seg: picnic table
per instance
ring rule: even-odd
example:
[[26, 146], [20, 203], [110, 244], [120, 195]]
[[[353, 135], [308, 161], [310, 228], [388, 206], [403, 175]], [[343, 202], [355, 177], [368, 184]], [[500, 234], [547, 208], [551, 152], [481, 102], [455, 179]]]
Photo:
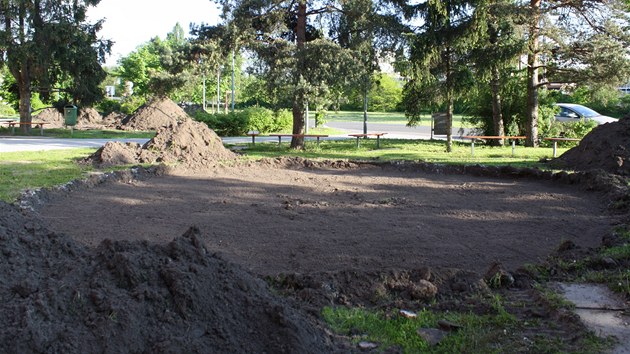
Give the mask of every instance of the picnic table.
[[471, 156], [475, 157], [474, 156], [474, 148], [475, 140], [511, 140], [512, 150], [512, 156], [514, 156], [515, 150], [515, 144], [516, 140], [523, 139], [527, 138], [525, 137], [527, 136], [462, 136], [462, 138], [467, 139], [471, 139]]

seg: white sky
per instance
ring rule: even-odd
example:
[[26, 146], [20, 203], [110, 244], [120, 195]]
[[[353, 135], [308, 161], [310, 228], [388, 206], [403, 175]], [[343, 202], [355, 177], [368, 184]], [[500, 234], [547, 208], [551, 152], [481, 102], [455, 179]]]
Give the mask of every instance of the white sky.
[[105, 17], [103, 28], [99, 33], [102, 38], [114, 40], [115, 44], [112, 49], [112, 54], [105, 65], [115, 65], [119, 58], [126, 55], [140, 45], [157, 36], [164, 39], [178, 21], [188, 37], [189, 23], [198, 23], [218, 24], [220, 11], [217, 5], [210, 0], [177, 0], [173, 1], [159, 0], [101, 0], [98, 6], [88, 9], [89, 20], [92, 22]]

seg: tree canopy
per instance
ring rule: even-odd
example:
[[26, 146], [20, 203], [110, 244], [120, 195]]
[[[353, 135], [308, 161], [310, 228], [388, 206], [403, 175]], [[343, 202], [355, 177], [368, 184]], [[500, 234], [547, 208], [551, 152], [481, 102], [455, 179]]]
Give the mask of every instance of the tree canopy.
[[88, 7], [97, 5], [101, 0], [51, 0], [47, 1], [8, 0], [0, 2], [0, 63], [7, 66], [16, 83], [18, 89], [20, 120], [24, 122], [31, 122], [30, 102], [33, 91], [39, 92], [42, 98], [49, 99], [52, 91], [62, 92], [69, 102], [89, 105], [100, 99], [104, 95], [98, 84], [107, 76], [101, 65], [111, 48], [111, 41], [98, 39], [97, 33], [101, 28], [102, 21], [91, 24], [86, 21], [86, 12]]

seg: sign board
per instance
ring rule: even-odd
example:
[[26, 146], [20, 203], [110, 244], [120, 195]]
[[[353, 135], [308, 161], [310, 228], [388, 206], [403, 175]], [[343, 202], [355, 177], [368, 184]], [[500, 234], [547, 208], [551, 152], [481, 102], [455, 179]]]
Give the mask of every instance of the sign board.
[[433, 113], [432, 115], [433, 127], [433, 134], [438, 135], [447, 135], [448, 130], [447, 129], [447, 113], [443, 112], [439, 112], [437, 113]]

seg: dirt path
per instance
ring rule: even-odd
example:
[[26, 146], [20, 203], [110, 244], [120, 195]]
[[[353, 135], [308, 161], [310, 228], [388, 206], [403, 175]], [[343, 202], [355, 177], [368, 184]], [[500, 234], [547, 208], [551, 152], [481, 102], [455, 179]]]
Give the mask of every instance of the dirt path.
[[65, 233], [82, 243], [95, 247], [102, 239], [168, 242], [194, 225], [198, 226], [208, 249], [222, 253], [227, 258], [258, 274], [271, 275], [283, 272], [304, 273], [345, 269], [410, 269], [423, 266], [460, 268], [484, 273], [492, 262], [501, 261], [509, 270], [544, 258], [564, 240], [570, 240], [583, 247], [596, 247], [615, 221], [605, 213], [598, 194], [583, 192], [569, 186], [523, 179], [514, 180], [398, 171], [394, 168], [368, 167], [356, 169], [290, 170], [255, 165], [247, 167], [218, 168], [202, 175], [179, 172], [138, 182], [108, 184], [51, 201], [39, 211], [52, 230]]

